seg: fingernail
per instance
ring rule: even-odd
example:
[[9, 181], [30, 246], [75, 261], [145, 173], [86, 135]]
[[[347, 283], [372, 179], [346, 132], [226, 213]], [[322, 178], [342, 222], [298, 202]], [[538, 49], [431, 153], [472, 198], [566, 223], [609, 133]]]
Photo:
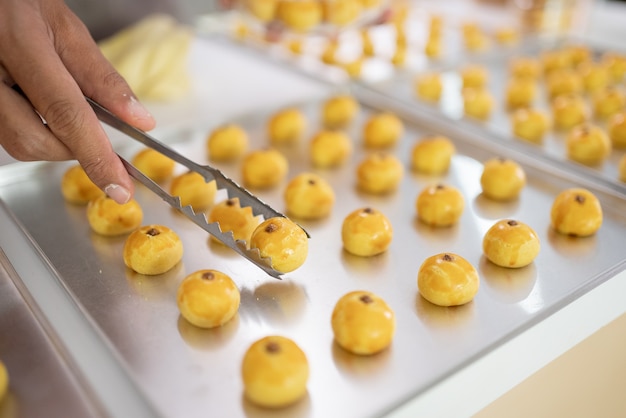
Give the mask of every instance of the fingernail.
[[133, 117], [137, 119], [150, 120], [152, 121], [154, 119], [150, 112], [138, 101], [135, 97], [131, 96], [128, 103], [128, 108]]
[[130, 199], [130, 192], [125, 188], [119, 185], [115, 184], [109, 184], [104, 188], [104, 192], [111, 198], [119, 204], [123, 204], [127, 203]]

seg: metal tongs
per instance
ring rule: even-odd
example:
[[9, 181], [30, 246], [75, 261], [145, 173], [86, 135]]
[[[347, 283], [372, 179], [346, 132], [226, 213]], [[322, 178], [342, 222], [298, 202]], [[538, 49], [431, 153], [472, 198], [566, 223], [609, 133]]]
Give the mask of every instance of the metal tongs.
[[[151, 136], [123, 121], [96, 102], [86, 96], [86, 99], [93, 109], [99, 120], [179, 163], [191, 170], [202, 175], [207, 182], [215, 180], [218, 189], [226, 189], [229, 198], [238, 198], [241, 205], [251, 207], [255, 216], [261, 215], [266, 219], [274, 217], [286, 217], [224, 175], [220, 170], [206, 165], [200, 165], [181, 155]], [[129, 174], [176, 209], [182, 213], [196, 224], [260, 268], [274, 278], [281, 279], [279, 272], [272, 267], [271, 259], [262, 257], [258, 249], [248, 249], [245, 240], [235, 240], [232, 231], [222, 231], [218, 222], [209, 223], [204, 213], [195, 213], [191, 206], [182, 206], [180, 198], [169, 194], [125, 159], [120, 157]]]

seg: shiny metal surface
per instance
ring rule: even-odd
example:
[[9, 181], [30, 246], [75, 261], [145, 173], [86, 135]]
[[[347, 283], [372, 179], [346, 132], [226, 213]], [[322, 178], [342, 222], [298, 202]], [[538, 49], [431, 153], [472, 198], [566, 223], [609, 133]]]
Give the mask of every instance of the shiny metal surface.
[[93, 394], [86, 390], [82, 377], [73, 364], [68, 363], [67, 353], [60, 342], [39, 314], [37, 307], [33, 304], [25, 290], [3, 251], [0, 248], [0, 359], [7, 369], [9, 376], [9, 391], [0, 403], [0, 418], [37, 417], [68, 417], [85, 418], [105, 415]]
[[[348, 165], [335, 170], [315, 170], [308, 160], [308, 140], [319, 127], [320, 102], [300, 105], [309, 120], [309, 131], [301, 143], [283, 150], [290, 161], [289, 177], [304, 171], [314, 171], [330, 181], [338, 198], [330, 218], [302, 224], [311, 235], [308, 261], [300, 268], [277, 282], [223, 246], [210, 241], [206, 233], [175, 212], [151, 192], [138, 186], [137, 197], [145, 212], [144, 222], [168, 225], [181, 235], [185, 251], [183, 261], [171, 271], [154, 278], [135, 274], [125, 268], [121, 256], [125, 237], [107, 238], [92, 234], [85, 217], [85, 208], [64, 203], [59, 188], [60, 178], [69, 164], [49, 164], [1, 171], [0, 196], [18, 216], [59, 272], [66, 285], [116, 349], [133, 378], [163, 416], [294, 417], [360, 417], [381, 416], [573, 300], [625, 267], [626, 201], [597, 190], [605, 212], [605, 223], [597, 235], [582, 240], [555, 234], [549, 226], [549, 212], [554, 196], [564, 188], [578, 185], [577, 178], [559, 176], [527, 164], [528, 184], [519, 200], [508, 203], [494, 203], [481, 196], [479, 180], [483, 161], [495, 156], [490, 144], [465, 141], [462, 132], [450, 137], [458, 147], [450, 171], [442, 177], [419, 176], [407, 170], [398, 192], [385, 196], [369, 196], [354, 190], [355, 166], [365, 155], [360, 133], [364, 122], [375, 110], [365, 106], [350, 130], [356, 150]], [[253, 341], [273, 333], [293, 338], [307, 354], [312, 372], [306, 398], [288, 408], [275, 411], [258, 408], [243, 399], [240, 366], [244, 352]], [[397, 331], [391, 348], [373, 357], [356, 357], [335, 346], [329, 321], [334, 304], [344, 293], [363, 288], [381, 295], [397, 314]], [[203, 330], [193, 327], [180, 317], [176, 304], [176, 290], [183, 277], [201, 268], [216, 268], [230, 275], [241, 288], [241, 305], [238, 315], [221, 329]], [[430, 304], [418, 296], [416, 274], [424, 258], [443, 251], [461, 254], [478, 269], [482, 285], [473, 303], [454, 308], [442, 308]], [[524, 269], [508, 270], [487, 263], [481, 252], [482, 236], [493, 223], [502, 218], [516, 218], [535, 228], [543, 248], [534, 263]], [[371, 259], [352, 256], [342, 250], [340, 227], [347, 213], [364, 206], [376, 207], [391, 219], [395, 234], [389, 251]], [[466, 200], [466, 209], [458, 225], [443, 229], [429, 228], [416, 220], [414, 203], [418, 193], [431, 182], [444, 182], [460, 188]], [[206, 135], [213, 127], [201, 123], [169, 133], [167, 140], [178, 152], [204, 163]], [[413, 143], [423, 136], [438, 133], [431, 124], [407, 122], [405, 135], [393, 151], [406, 165]], [[266, 147], [265, 122], [276, 109], [268, 110], [234, 120], [248, 130], [253, 148]], [[280, 211], [284, 206], [282, 195], [287, 179], [274, 190], [252, 192]], [[241, 178], [238, 164], [217, 166], [237, 182]], [[138, 149], [133, 143], [117, 152], [129, 159]], [[498, 155], [506, 156], [506, 148], [498, 150]]]

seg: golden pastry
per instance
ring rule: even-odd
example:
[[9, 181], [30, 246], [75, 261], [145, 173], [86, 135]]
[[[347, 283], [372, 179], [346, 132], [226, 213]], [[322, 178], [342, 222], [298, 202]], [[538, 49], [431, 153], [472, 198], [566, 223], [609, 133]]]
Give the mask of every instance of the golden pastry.
[[513, 58], [509, 61], [509, 72], [511, 77], [520, 78], [525, 78], [536, 79], [540, 77], [541, 73], [541, 64], [536, 58], [532, 57], [527, 57], [521, 56]]
[[269, 188], [274, 186], [284, 179], [288, 170], [288, 162], [285, 156], [277, 150], [273, 149], [266, 149], [253, 151], [247, 154], [244, 158], [242, 165], [242, 173], [244, 185], [251, 188]]
[[268, 136], [272, 144], [278, 144], [293, 143], [299, 140], [302, 136], [306, 128], [306, 119], [304, 115], [299, 109], [294, 108], [290, 108], [281, 111], [273, 115], [268, 122]]
[[443, 43], [440, 36], [432, 36], [431, 34], [428, 38], [424, 46], [424, 53], [427, 57], [432, 58], [437, 58], [441, 56], [443, 47]]
[[327, 216], [331, 213], [335, 200], [335, 194], [333, 189], [327, 181], [318, 175], [313, 173], [301, 173], [292, 179], [288, 184], [284, 193], [284, 198], [288, 214], [296, 218], [309, 220], [322, 218]]
[[213, 161], [232, 161], [238, 159], [247, 152], [249, 140], [246, 131], [238, 125], [233, 124], [229, 124], [224, 126], [219, 127], [212, 131], [207, 140], [207, 150], [209, 159]]
[[395, 66], [399, 67], [404, 65], [406, 61], [407, 47], [403, 45], [397, 45], [394, 53], [391, 58], [391, 63]]
[[474, 52], [479, 51], [485, 49], [488, 45], [488, 38], [478, 26], [475, 23], [471, 22], [463, 25], [463, 39], [465, 47], [470, 51]]
[[549, 128], [549, 120], [547, 115], [541, 110], [521, 108], [516, 110], [513, 114], [512, 119], [512, 129], [515, 136], [534, 143], [541, 143], [546, 132]]
[[479, 277], [477, 271], [469, 262], [459, 255], [451, 253], [444, 253], [432, 256], [426, 259], [419, 268], [417, 279], [418, 290], [422, 297], [435, 305], [444, 306], [455, 306], [465, 304], [473, 300], [479, 288]]
[[136, 153], [131, 162], [136, 168], [152, 180], [157, 183], [165, 181], [171, 178], [173, 175], [176, 163], [175, 161], [155, 150], [150, 148], [146, 148]]
[[556, 70], [551, 72], [547, 77], [546, 81], [547, 85], [546, 86], [548, 94], [551, 99], [564, 94], [582, 94], [584, 87], [582, 77], [576, 71], [569, 69], [564, 69], [562, 70]]
[[175, 177], [172, 181], [170, 187], [170, 195], [180, 197], [182, 207], [191, 206], [194, 211], [202, 211], [212, 205], [217, 189], [216, 182], [213, 180], [207, 182], [202, 175], [196, 172], [190, 171]]
[[[241, 240], [248, 243], [254, 230], [261, 221], [254, 215], [251, 207], [247, 206], [241, 207], [239, 199], [235, 197], [227, 199], [213, 206], [208, 216], [208, 221], [211, 223], [218, 222], [222, 232], [231, 231], [235, 240]], [[211, 235], [212, 240], [216, 242], [221, 242], [218, 239]]]
[[567, 51], [559, 50], [548, 50], [541, 52], [540, 57], [543, 69], [545, 74], [548, 75], [552, 72], [571, 68], [572, 66], [571, 55]]
[[487, 231], [483, 239], [483, 251], [488, 260], [497, 265], [502, 267], [513, 268], [520, 268], [528, 265], [533, 262], [540, 250], [540, 242], [534, 230], [527, 225], [517, 220], [505, 219], [497, 222]]
[[389, 347], [392, 342], [396, 327], [395, 316], [394, 312], [382, 298], [372, 292], [364, 291], [352, 291], [341, 297], [336, 303], [331, 316], [331, 324], [335, 340], [340, 347], [354, 354], [363, 355], [371, 355], [379, 352]]
[[551, 103], [552, 119], [555, 127], [562, 129], [568, 129], [585, 122], [590, 115], [585, 102], [579, 95], [562, 95], [555, 98]]
[[183, 251], [183, 247], [181, 239], [174, 231], [167, 227], [162, 225], [147, 225], [133, 231], [128, 237], [125, 242], [123, 250], [123, 258], [126, 266], [138, 273], [146, 275], [156, 275], [164, 273], [170, 270], [182, 259]]
[[336, 58], [337, 52], [339, 48], [339, 44], [337, 40], [330, 40], [327, 44], [320, 57], [322, 62], [328, 65], [333, 65], [337, 63]]
[[359, 104], [351, 95], [338, 95], [325, 101], [322, 108], [322, 118], [324, 126], [328, 128], [340, 128], [349, 125], [354, 119], [358, 113], [360, 108]]
[[608, 134], [613, 146], [616, 148], [626, 148], [626, 110], [615, 114], [610, 119], [608, 125]]
[[625, 182], [626, 182], [626, 154], [620, 158], [618, 166], [618, 176], [620, 181]]
[[306, 355], [298, 345], [291, 339], [280, 336], [267, 336], [256, 341], [247, 349], [243, 358], [241, 370], [245, 397], [252, 402], [263, 407], [278, 408], [292, 404], [302, 398], [306, 394], [309, 375], [309, 365]]
[[482, 120], [487, 119], [490, 115], [494, 105], [494, 99], [490, 92], [484, 89], [478, 88], [467, 88], [463, 90], [463, 99], [464, 111], [466, 115]]
[[323, 12], [323, 18], [325, 22], [339, 26], [344, 26], [353, 22], [358, 18], [362, 11], [362, 3], [358, 0], [325, 0], [322, 2]]
[[64, 172], [61, 182], [61, 191], [64, 198], [67, 202], [79, 205], [84, 205], [93, 199], [104, 195], [104, 192], [95, 185], [87, 175], [81, 165], [74, 165]]
[[482, 88], [486, 87], [488, 79], [488, 72], [484, 66], [476, 64], [471, 64], [473, 65], [468, 65], [461, 69], [460, 74], [463, 88]]
[[9, 376], [6, 368], [3, 362], [1, 360], [0, 363], [0, 404], [8, 391], [9, 381]]
[[576, 67], [592, 61], [592, 56], [591, 51], [588, 46], [584, 45], [569, 45], [564, 49], [564, 53], [569, 54], [569, 59], [573, 67]]
[[364, 257], [368, 257], [380, 254], [386, 251], [391, 243], [393, 236], [393, 229], [390, 221], [384, 214], [377, 210], [368, 207], [356, 210], [347, 215], [344, 219], [341, 232], [343, 248], [351, 254]]
[[509, 108], [529, 107], [535, 99], [537, 90], [536, 83], [534, 80], [527, 77], [523, 77], [521, 78], [511, 78], [507, 84], [505, 93], [506, 97], [506, 103]]
[[263, 22], [269, 22], [275, 18], [278, 0], [244, 0], [244, 7], [254, 16], [258, 19]]
[[620, 89], [613, 87], [608, 87], [598, 91], [593, 96], [593, 105], [594, 115], [600, 119], [604, 119], [622, 110], [626, 109], [626, 96]]
[[563, 191], [556, 197], [553, 203], [550, 214], [552, 227], [558, 232], [563, 234], [583, 237], [595, 234], [602, 224], [603, 220], [603, 215], [601, 205], [596, 196], [591, 192], [585, 189], [579, 188], [572, 188]]
[[431, 15], [429, 18], [428, 32], [429, 36], [434, 37], [441, 37], [443, 33], [443, 20], [442, 16], [438, 15]]
[[490, 199], [501, 201], [516, 199], [526, 184], [526, 176], [522, 167], [513, 160], [500, 158], [494, 158], [485, 162], [482, 174], [480, 180], [483, 194]]
[[611, 83], [611, 77], [607, 67], [605, 65], [589, 62], [585, 62], [576, 68], [581, 76], [584, 89], [588, 92], [591, 93], [604, 89]]
[[360, 58], [347, 62], [340, 63], [342, 68], [343, 68], [350, 78], [358, 78], [361, 74], [363, 62], [363, 58], [359, 57]]
[[87, 206], [87, 218], [92, 230], [100, 235], [109, 236], [121, 235], [132, 231], [136, 229], [140, 226], [143, 219], [143, 212], [141, 207], [137, 201], [133, 199], [124, 204], [119, 204], [112, 199], [103, 195], [90, 201]]
[[514, 28], [508, 27], [501, 27], [497, 28], [494, 34], [495, 39], [501, 44], [507, 45], [511, 45], [516, 43], [519, 41], [520, 35], [518, 30]]
[[602, 55], [602, 62], [607, 68], [611, 77], [612, 83], [618, 83], [622, 82], [626, 73], [626, 55], [619, 54], [614, 52], [608, 52]]
[[372, 153], [365, 158], [357, 167], [357, 186], [361, 191], [374, 194], [385, 194], [395, 191], [399, 185], [404, 173], [404, 168], [401, 161], [395, 155], [386, 153]]
[[271, 264], [274, 269], [282, 273], [290, 272], [300, 267], [306, 260], [308, 253], [308, 238], [304, 230], [288, 218], [278, 217], [267, 219], [256, 227], [250, 240], [250, 248], [257, 248], [263, 258], [271, 258]]
[[296, 38], [298, 39], [291, 39], [287, 41], [287, 46], [288, 50], [297, 55], [301, 55], [304, 51], [304, 47], [302, 39]]
[[452, 141], [446, 137], [442, 136], [433, 136], [422, 139], [414, 145], [411, 155], [411, 165], [412, 169], [420, 173], [429, 174], [441, 174], [448, 171], [452, 157], [455, 152], [455, 147]]
[[229, 276], [219, 271], [207, 269], [197, 271], [187, 276], [180, 284], [177, 291], [177, 305], [182, 316], [193, 325], [202, 328], [213, 328], [223, 325], [232, 319], [237, 312], [240, 304], [240, 290]]
[[423, 222], [429, 225], [437, 227], [447, 227], [457, 223], [463, 212], [465, 205], [463, 195], [456, 187], [439, 184], [426, 187], [419, 194], [416, 201], [416, 209], [418, 218]]
[[603, 162], [609, 155], [611, 151], [611, 142], [604, 130], [598, 126], [587, 124], [582, 124], [572, 129], [566, 137], [566, 146], [568, 158], [583, 164], [593, 165]]
[[440, 74], [435, 72], [423, 73], [417, 76], [415, 82], [415, 91], [417, 96], [421, 99], [434, 102], [439, 100], [441, 96], [443, 88], [443, 85]]
[[295, 31], [301, 32], [305, 32], [317, 26], [322, 20], [322, 8], [321, 3], [315, 0], [279, 0], [279, 1], [276, 13], [279, 20], [283, 22], [286, 26]]
[[310, 155], [312, 163], [315, 167], [322, 168], [336, 167], [341, 165], [349, 158], [352, 153], [353, 149], [352, 141], [347, 134], [341, 131], [334, 131], [324, 130], [317, 133], [312, 139], [310, 143]]
[[371, 57], [375, 55], [375, 47], [374, 43], [371, 38], [371, 37], [367, 28], [363, 28], [360, 32], [361, 36], [362, 52], [365, 57]]
[[402, 122], [395, 114], [387, 112], [376, 114], [371, 116], [364, 125], [363, 136], [364, 146], [372, 148], [386, 148], [395, 145], [402, 135], [404, 131], [404, 127]]

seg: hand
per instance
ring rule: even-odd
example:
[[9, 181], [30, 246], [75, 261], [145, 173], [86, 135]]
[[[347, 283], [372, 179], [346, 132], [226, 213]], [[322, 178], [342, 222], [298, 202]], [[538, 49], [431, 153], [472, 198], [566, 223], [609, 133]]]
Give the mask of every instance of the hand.
[[[142, 130], [151, 130], [155, 124], [154, 119], [137, 100], [128, 85], [103, 56], [84, 25], [61, 0], [0, 0], [0, 143], [12, 157], [22, 161], [40, 160], [55, 161], [77, 159], [94, 183], [120, 204], [132, 198], [134, 189], [132, 181], [112, 147], [102, 127], [84, 97], [89, 96], [130, 124]], [[18, 83], [26, 98], [10, 87]], [[42, 117], [47, 125], [42, 124]]]

